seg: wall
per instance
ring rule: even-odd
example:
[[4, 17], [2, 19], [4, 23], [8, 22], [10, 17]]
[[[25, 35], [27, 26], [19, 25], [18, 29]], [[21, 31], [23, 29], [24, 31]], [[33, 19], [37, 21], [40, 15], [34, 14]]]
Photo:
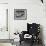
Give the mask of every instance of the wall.
[[0, 3], [8, 3], [8, 0], [0, 0]]

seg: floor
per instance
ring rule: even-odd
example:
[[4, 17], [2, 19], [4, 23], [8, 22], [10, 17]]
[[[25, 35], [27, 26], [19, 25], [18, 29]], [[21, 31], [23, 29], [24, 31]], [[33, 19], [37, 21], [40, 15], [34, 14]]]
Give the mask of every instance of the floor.
[[[24, 42], [23, 41], [21, 45], [18, 46], [32, 46], [30, 44]], [[36, 45], [34, 44], [33, 46], [44, 46], [40, 44], [41, 45], [37, 44]]]
[[0, 46], [12, 46], [11, 43], [0, 43]]

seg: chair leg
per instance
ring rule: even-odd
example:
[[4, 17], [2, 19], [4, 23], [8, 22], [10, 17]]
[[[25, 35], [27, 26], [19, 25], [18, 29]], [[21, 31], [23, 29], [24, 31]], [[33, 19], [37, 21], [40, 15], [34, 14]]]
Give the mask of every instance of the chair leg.
[[33, 46], [34, 42], [32, 38], [31, 43], [31, 45], [29, 46]]
[[20, 40], [20, 44], [21, 46], [21, 42]]

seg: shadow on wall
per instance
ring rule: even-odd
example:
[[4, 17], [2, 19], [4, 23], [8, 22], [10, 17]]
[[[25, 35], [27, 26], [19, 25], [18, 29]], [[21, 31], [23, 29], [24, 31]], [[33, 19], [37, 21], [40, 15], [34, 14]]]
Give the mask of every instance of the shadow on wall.
[[40, 25], [40, 38], [42, 41], [42, 45], [45, 46], [44, 43], [43, 31], [43, 27], [44, 26]]

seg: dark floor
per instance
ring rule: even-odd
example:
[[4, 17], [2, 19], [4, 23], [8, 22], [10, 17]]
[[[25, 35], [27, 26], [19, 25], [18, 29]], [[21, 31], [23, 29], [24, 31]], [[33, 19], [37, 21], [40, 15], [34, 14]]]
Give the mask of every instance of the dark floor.
[[[31, 46], [31, 44], [23, 42], [22, 41], [21, 45], [18, 46]], [[35, 44], [32, 46], [44, 46], [41, 44]]]

